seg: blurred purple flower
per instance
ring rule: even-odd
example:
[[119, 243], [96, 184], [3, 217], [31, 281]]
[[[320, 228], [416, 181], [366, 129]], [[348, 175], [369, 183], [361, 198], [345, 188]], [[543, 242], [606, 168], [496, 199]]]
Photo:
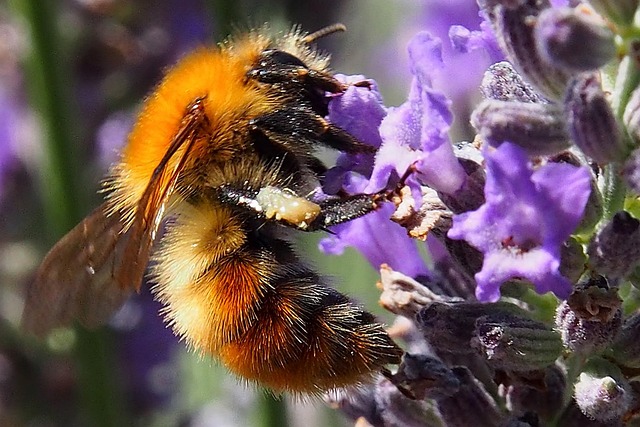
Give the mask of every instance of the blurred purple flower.
[[108, 169], [109, 165], [118, 160], [119, 156], [118, 154], [120, 150], [124, 145], [127, 139], [128, 134], [134, 123], [134, 118], [132, 114], [124, 111], [117, 111], [107, 118], [100, 126], [97, 131], [97, 137], [98, 159], [104, 170]]
[[178, 339], [158, 314], [162, 307], [160, 303], [154, 300], [147, 286], [143, 287], [143, 291], [129, 300], [125, 304], [112, 319], [111, 324], [118, 333], [118, 355], [126, 375], [131, 407], [137, 414], [141, 415], [148, 411], [162, 407], [169, 403], [176, 390], [178, 379], [175, 373], [175, 359], [178, 353]]
[[578, 2], [579, 1], [571, 0], [550, 0], [552, 7], [561, 7], [576, 6]]
[[511, 143], [505, 143], [493, 152], [486, 151], [487, 179], [485, 189], [486, 203], [477, 210], [454, 216], [453, 225], [448, 234], [451, 239], [463, 239], [484, 253], [483, 269], [475, 276], [477, 283], [476, 296], [481, 301], [497, 301], [500, 296], [500, 285], [507, 280], [514, 278], [524, 278], [532, 282], [540, 294], [551, 291], [561, 298], [566, 298], [571, 290], [571, 282], [559, 273], [561, 244], [569, 237], [580, 221], [590, 192], [590, 172], [585, 168], [578, 168], [568, 164], [549, 163], [534, 171], [531, 167], [524, 151]]
[[[443, 54], [445, 65], [437, 82], [444, 92], [457, 103], [463, 98], [475, 93], [484, 72], [489, 65], [500, 60], [501, 56], [496, 56], [497, 49], [480, 50], [470, 49], [466, 52], [462, 52], [455, 48], [455, 42], [452, 38], [450, 43], [444, 43]], [[488, 43], [493, 35], [481, 26], [482, 19], [479, 15], [479, 9], [475, 1], [463, 0], [432, 0], [425, 3], [421, 27], [442, 40], [448, 40], [452, 26], [463, 26], [474, 32], [479, 28]]]
[[211, 21], [206, 19], [208, 15], [202, 2], [198, 1], [171, 0], [166, 10], [169, 15], [169, 27], [168, 29], [171, 40], [172, 51], [180, 56], [186, 52], [197, 47], [203, 43], [211, 39], [214, 30]]
[[16, 159], [14, 151], [16, 143], [16, 127], [19, 120], [20, 113], [18, 111], [18, 107], [15, 103], [15, 98], [7, 95], [4, 91], [0, 90], [0, 198], [2, 195], [6, 176], [10, 171], [12, 164]]

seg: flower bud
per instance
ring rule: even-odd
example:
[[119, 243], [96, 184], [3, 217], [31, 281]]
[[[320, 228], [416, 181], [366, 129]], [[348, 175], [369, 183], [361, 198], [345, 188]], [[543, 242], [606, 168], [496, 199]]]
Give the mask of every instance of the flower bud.
[[548, 62], [571, 71], [581, 72], [598, 69], [615, 57], [616, 50], [613, 33], [600, 17], [585, 8], [549, 8], [542, 11], [539, 16], [535, 31], [536, 47]]
[[480, 89], [485, 98], [503, 101], [509, 101], [529, 103], [548, 103], [541, 95], [537, 93], [533, 87], [524, 81], [509, 62], [504, 61], [491, 65], [484, 74]]
[[352, 390], [340, 389], [333, 393], [329, 393], [325, 395], [325, 401], [327, 405], [333, 409], [341, 411], [347, 417], [352, 420], [364, 419], [371, 425], [384, 425], [379, 412], [375, 399], [375, 389], [372, 384], [367, 386]]
[[460, 164], [464, 170], [466, 178], [461, 187], [454, 193], [437, 192], [441, 201], [455, 214], [478, 209], [485, 201], [484, 194], [485, 172], [480, 163], [472, 160], [462, 158], [458, 158]]
[[459, 302], [449, 303], [442, 303], [434, 302], [420, 311], [416, 317], [417, 326], [423, 333], [426, 339], [439, 351], [462, 354], [475, 352], [470, 345], [471, 340], [474, 335], [475, 322], [480, 317], [492, 314], [508, 313], [523, 314], [523, 310], [512, 304], [502, 302], [489, 304]]
[[512, 413], [519, 414], [534, 413], [538, 415], [542, 420], [549, 421], [554, 418], [563, 405], [563, 397], [566, 386], [566, 381], [562, 371], [557, 365], [548, 366], [544, 371], [538, 371], [532, 372], [526, 377], [518, 377], [514, 379], [510, 376], [510, 382], [506, 386], [506, 391], [505, 396], [507, 404]]
[[526, 0], [479, 0], [478, 3], [481, 8], [492, 8], [500, 6], [510, 9], [516, 9], [520, 7], [528, 1]]
[[565, 102], [565, 113], [568, 129], [573, 141], [585, 154], [600, 164], [624, 160], [628, 151], [623, 139], [620, 128], [605, 94], [602, 89], [598, 76], [594, 73], [587, 73], [579, 75], [572, 79], [566, 93]]
[[409, 399], [399, 391], [399, 389], [386, 378], [380, 377], [375, 384], [369, 384], [365, 386], [339, 390], [325, 395], [325, 402], [334, 409], [340, 410], [345, 416], [356, 422], [356, 426], [399, 426], [416, 427], [426, 425], [441, 425], [440, 418], [433, 402], [429, 401]]
[[454, 263], [461, 273], [467, 276], [472, 277], [481, 270], [483, 262], [483, 253], [470, 245], [464, 240], [453, 240], [446, 235], [451, 228], [452, 220], [450, 216], [446, 218], [442, 217], [434, 226], [431, 230], [433, 236], [439, 240], [446, 249]]
[[529, 1], [519, 1], [511, 5], [495, 4], [499, 2], [485, 0], [479, 2], [480, 7], [489, 19], [492, 25], [500, 46], [516, 69], [542, 94], [549, 99], [557, 100], [561, 99], [566, 87], [569, 77], [569, 73], [563, 69], [550, 63], [537, 51], [534, 34], [538, 16], [542, 11], [550, 6], [549, 0]]
[[515, 418], [511, 418], [504, 423], [499, 427], [536, 427], [540, 425], [540, 424], [535, 414], [529, 414], [524, 415], [526, 416]]
[[580, 243], [575, 238], [571, 237], [563, 243], [560, 249], [561, 251], [561, 263], [559, 269], [560, 273], [572, 283], [576, 283], [585, 271], [586, 267], [587, 258]]
[[[381, 422], [377, 424], [371, 423], [375, 426], [398, 426], [417, 427], [427, 425], [440, 425], [441, 423], [435, 405], [432, 401], [410, 399], [400, 392], [398, 388], [388, 380], [385, 379], [380, 381], [376, 384], [374, 397]], [[359, 426], [362, 424], [355, 424]]]
[[564, 410], [560, 419], [556, 424], [557, 426], [568, 427], [623, 427], [623, 421], [615, 421], [603, 422], [594, 420], [586, 416], [577, 405], [573, 399], [572, 400], [568, 407]]
[[559, 334], [542, 323], [525, 318], [505, 314], [482, 316], [476, 320], [475, 336], [471, 341], [471, 346], [479, 350], [487, 359], [490, 365], [497, 369], [509, 371], [531, 371], [541, 369], [553, 364], [563, 351], [563, 346]]
[[591, 268], [601, 274], [613, 278], [623, 278], [633, 271], [640, 261], [640, 222], [624, 210], [616, 213], [610, 221], [594, 236], [587, 249]]
[[556, 326], [560, 332], [565, 347], [574, 352], [586, 355], [603, 350], [616, 336], [620, 329], [622, 322], [621, 300], [618, 295], [616, 288], [610, 288], [603, 276], [598, 276], [576, 286], [569, 298], [561, 303], [556, 310]]
[[397, 373], [392, 376], [391, 381], [401, 389], [409, 393], [416, 399], [421, 400], [439, 398], [449, 396], [457, 392], [460, 386], [460, 381], [446, 365], [438, 359], [433, 357], [421, 354], [413, 354], [405, 353]]
[[475, 295], [476, 283], [474, 278], [463, 268], [456, 263], [447, 250], [443, 243], [434, 236], [430, 236], [427, 240], [427, 247], [433, 263], [432, 272], [436, 279], [443, 294], [452, 297], [458, 297], [464, 300], [475, 300]]
[[471, 123], [485, 141], [496, 147], [506, 141], [514, 143], [526, 150], [528, 154], [533, 156], [554, 154], [569, 147], [570, 142], [561, 108], [554, 104], [531, 103], [490, 100], [484, 100], [474, 110], [471, 117]]
[[393, 270], [388, 265], [384, 264], [380, 267], [381, 280], [377, 286], [383, 291], [380, 297], [380, 303], [384, 308], [393, 313], [401, 315], [411, 319], [423, 308], [435, 301], [444, 301], [448, 299], [433, 292], [431, 289], [412, 278]]
[[621, 26], [626, 26], [631, 24], [635, 13], [639, 5], [639, 0], [589, 0], [589, 4], [603, 17], [612, 21]]
[[580, 375], [575, 385], [574, 396], [576, 403], [583, 413], [589, 418], [604, 422], [619, 420], [630, 408], [633, 398], [633, 394], [630, 386], [618, 368], [613, 364], [602, 359], [596, 359], [589, 362]]
[[626, 319], [619, 333], [611, 347], [614, 360], [624, 366], [632, 368], [640, 368], [640, 312], [637, 312]]
[[458, 392], [449, 397], [442, 398], [437, 401], [438, 408], [442, 416], [444, 423], [447, 427], [466, 427], [470, 426], [479, 427], [495, 427], [499, 426], [502, 418], [493, 398], [489, 395], [480, 382], [475, 379], [469, 370], [465, 367], [460, 366], [452, 368], [452, 371], [460, 381], [460, 387]]

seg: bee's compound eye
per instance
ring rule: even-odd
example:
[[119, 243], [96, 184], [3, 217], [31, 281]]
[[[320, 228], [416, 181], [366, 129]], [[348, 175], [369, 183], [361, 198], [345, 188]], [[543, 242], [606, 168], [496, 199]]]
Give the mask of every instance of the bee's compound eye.
[[289, 65], [299, 67], [308, 68], [306, 64], [299, 58], [287, 52], [280, 50], [274, 49], [270, 49], [264, 51], [262, 55], [265, 60], [272, 64], [285, 65]]

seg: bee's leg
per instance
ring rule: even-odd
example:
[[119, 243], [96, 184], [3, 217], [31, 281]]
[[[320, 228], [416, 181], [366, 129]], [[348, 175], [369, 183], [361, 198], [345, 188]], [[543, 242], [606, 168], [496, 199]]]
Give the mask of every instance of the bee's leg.
[[[267, 50], [262, 53], [262, 57], [258, 66], [247, 73], [248, 77], [264, 83], [273, 84], [290, 85], [301, 85], [307, 89], [330, 92], [335, 94], [344, 92], [350, 85], [341, 82], [329, 73], [322, 71], [308, 68], [300, 59], [286, 52], [279, 50]], [[371, 87], [370, 81], [363, 80], [350, 84], [361, 87]]]
[[293, 147], [298, 146], [302, 141], [310, 145], [321, 144], [340, 151], [350, 153], [372, 153], [376, 151], [375, 147], [363, 143], [347, 132], [329, 122], [309, 108], [297, 106], [289, 106], [255, 118], [250, 121], [250, 127], [264, 134], [271, 142]]
[[318, 203], [313, 202], [297, 195], [290, 190], [271, 186], [267, 186], [258, 190], [242, 188], [226, 185], [214, 189], [217, 198], [224, 203], [230, 203], [250, 209], [266, 219], [276, 221], [288, 226], [305, 231], [323, 230], [331, 226], [346, 222], [364, 215], [377, 209], [387, 198], [387, 193], [373, 194], [361, 194], [326, 200]]
[[307, 231], [324, 230], [331, 226], [340, 224], [363, 216], [379, 208], [386, 199], [386, 194], [358, 194], [334, 199], [329, 199], [320, 203], [320, 213], [308, 225], [305, 230]]
[[247, 73], [247, 77], [254, 79], [262, 83], [287, 85], [289, 86], [298, 85], [308, 88], [312, 88], [333, 93], [343, 93], [347, 86], [339, 81], [329, 73], [310, 69], [298, 58], [288, 53], [278, 50], [268, 50], [262, 53], [263, 58], [258, 62], [258, 66]]
[[315, 157], [311, 157], [307, 163], [308, 168], [321, 180], [327, 174], [328, 168], [321, 160]]

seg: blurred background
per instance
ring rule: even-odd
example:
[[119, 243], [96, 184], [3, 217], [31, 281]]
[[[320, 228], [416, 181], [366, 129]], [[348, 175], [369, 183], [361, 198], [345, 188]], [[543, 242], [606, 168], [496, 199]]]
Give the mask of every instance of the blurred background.
[[[376, 79], [388, 107], [405, 101], [411, 78], [406, 51], [407, 42], [417, 31], [428, 30], [443, 38], [444, 55], [448, 65], [433, 83], [452, 99], [456, 118], [451, 134], [453, 140], [472, 139], [467, 116], [478, 93], [478, 83], [488, 61], [480, 54], [461, 55], [452, 51], [446, 37], [451, 23], [477, 29], [479, 20], [474, 0], [264, 0], [0, 0], [0, 426], [319, 426], [348, 425], [347, 421], [319, 401], [299, 402], [285, 396], [277, 400], [256, 387], [244, 384], [211, 361], [186, 351], [158, 316], [159, 307], [146, 289], [128, 301], [107, 326], [96, 332], [79, 328], [59, 330], [44, 342], [20, 334], [19, 325], [26, 287], [43, 256], [55, 241], [100, 203], [99, 182], [125, 140], [141, 101], [159, 80], [164, 69], [194, 47], [221, 41], [235, 28], [248, 28], [269, 22], [272, 28], [285, 30], [295, 23], [310, 32], [339, 21], [347, 25], [349, 32], [322, 39], [319, 46], [332, 53], [334, 71]], [[390, 322], [377, 307], [376, 271], [353, 250], [340, 257], [321, 256], [317, 249], [318, 235], [299, 242], [308, 259], [326, 274], [334, 277], [335, 285]]]

